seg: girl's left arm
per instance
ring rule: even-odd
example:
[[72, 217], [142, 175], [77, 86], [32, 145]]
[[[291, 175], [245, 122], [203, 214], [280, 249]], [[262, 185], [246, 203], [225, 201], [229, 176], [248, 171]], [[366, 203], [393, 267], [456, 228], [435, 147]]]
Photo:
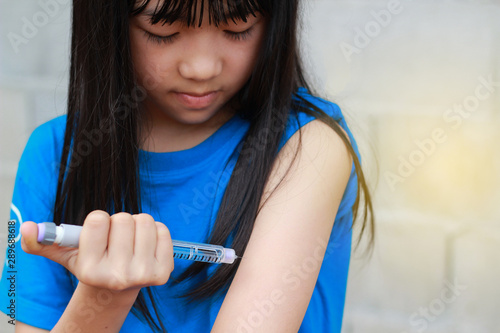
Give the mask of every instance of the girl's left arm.
[[[256, 332], [297, 332], [302, 322], [314, 289], [336, 214], [351, 172], [352, 160], [348, 151], [340, 137], [327, 125], [316, 119], [302, 128], [302, 141], [300, 150], [288, 173], [285, 173], [293, 160], [296, 149], [299, 143], [299, 136], [296, 132], [281, 150], [265, 189], [261, 204], [262, 208], [256, 219], [254, 228], [242, 261], [222, 305], [211, 332], [244, 332], [250, 327]], [[311, 261], [316, 261], [317, 265], [306, 265], [317, 269], [304, 271], [300, 267]], [[257, 324], [255, 312], [260, 313]], [[293, 273], [294, 280], [289, 280]]]

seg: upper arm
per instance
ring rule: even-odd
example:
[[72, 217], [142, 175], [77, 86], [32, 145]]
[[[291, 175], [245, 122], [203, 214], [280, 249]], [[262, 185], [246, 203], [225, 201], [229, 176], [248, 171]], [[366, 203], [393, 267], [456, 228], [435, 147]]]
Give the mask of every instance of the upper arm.
[[[301, 148], [289, 171], [288, 170], [299, 141], [298, 133], [294, 134], [281, 151], [275, 164], [263, 195], [264, 204], [257, 217], [251, 237], [238, 270], [223, 303], [213, 328], [215, 332], [242, 331], [244, 326], [253, 328], [255, 332], [296, 332], [299, 328], [309, 303], [318, 275], [337, 211], [350, 175], [352, 162], [349, 153], [340, 137], [324, 123], [315, 120], [303, 127]], [[290, 280], [291, 274], [296, 274], [300, 279]], [[312, 269], [300, 270], [305, 263]], [[254, 315], [257, 312], [261, 314], [258, 318]]]
[[15, 332], [18, 333], [45, 333], [50, 331], [31, 326], [18, 321], [16, 321], [16, 325]]

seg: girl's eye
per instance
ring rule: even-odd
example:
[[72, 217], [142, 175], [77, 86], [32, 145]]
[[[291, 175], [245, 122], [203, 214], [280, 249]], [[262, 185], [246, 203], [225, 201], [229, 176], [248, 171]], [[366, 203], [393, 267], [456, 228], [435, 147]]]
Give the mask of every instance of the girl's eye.
[[159, 36], [144, 30], [145, 35], [148, 41], [155, 42], [153, 43], [160, 44], [165, 44], [172, 43], [175, 39], [177, 37], [178, 33], [175, 33], [171, 35], [165, 36]]
[[253, 26], [248, 29], [244, 31], [240, 32], [228, 31], [229, 30], [224, 31], [225, 33], [228, 37], [229, 38], [237, 41], [244, 40], [248, 39], [251, 35]]

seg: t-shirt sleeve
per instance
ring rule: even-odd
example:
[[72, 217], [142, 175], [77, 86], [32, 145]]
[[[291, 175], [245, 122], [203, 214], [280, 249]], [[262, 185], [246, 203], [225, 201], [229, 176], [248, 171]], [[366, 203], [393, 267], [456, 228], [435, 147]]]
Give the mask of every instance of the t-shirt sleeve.
[[71, 297], [74, 290], [69, 273], [64, 267], [43, 257], [25, 253], [21, 246], [19, 228], [24, 221], [44, 222], [53, 220], [53, 206], [55, 197], [61, 142], [64, 131], [64, 124], [65, 118], [61, 117], [41, 126], [34, 131], [29, 140], [19, 163], [11, 206], [10, 219], [16, 221], [14, 228], [9, 228], [8, 244], [0, 285], [0, 310], [12, 318], [32, 326], [49, 330], [55, 325], [64, 311]]

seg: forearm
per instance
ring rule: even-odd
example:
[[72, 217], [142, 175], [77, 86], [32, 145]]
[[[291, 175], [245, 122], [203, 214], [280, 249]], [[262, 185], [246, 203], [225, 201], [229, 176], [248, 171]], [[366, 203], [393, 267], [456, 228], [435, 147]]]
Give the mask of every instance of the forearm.
[[138, 294], [139, 289], [128, 290], [117, 292], [112, 292], [106, 289], [99, 289], [79, 283], [65, 311], [56, 325], [51, 332], [58, 333], [113, 332], [119, 332]]
[[168, 228], [162, 222], [155, 222], [151, 216], [146, 214], [131, 215], [127, 213], [118, 213], [111, 216], [103, 211], [93, 211], [86, 217], [80, 237], [78, 249], [38, 243], [38, 226], [32, 222], [24, 222], [21, 228], [23, 250], [27, 253], [41, 255], [62, 265], [80, 281], [71, 299], [59, 321], [53, 329], [55, 333], [68, 332], [82, 333], [89, 332], [118, 332], [122, 326], [136, 299], [141, 287], [158, 286], [166, 284], [174, 267], [172, 242]]

